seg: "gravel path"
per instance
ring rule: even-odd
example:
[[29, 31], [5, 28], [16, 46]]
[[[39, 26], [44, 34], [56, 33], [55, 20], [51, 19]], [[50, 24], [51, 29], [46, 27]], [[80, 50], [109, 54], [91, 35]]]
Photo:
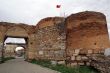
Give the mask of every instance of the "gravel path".
[[5, 63], [1, 64], [0, 65], [0, 73], [60, 73], [58, 72], [57, 72], [53, 70], [51, 70], [47, 68], [42, 67], [38, 65], [33, 64], [26, 62], [22, 59], [12, 59], [14, 60], [10, 60]]

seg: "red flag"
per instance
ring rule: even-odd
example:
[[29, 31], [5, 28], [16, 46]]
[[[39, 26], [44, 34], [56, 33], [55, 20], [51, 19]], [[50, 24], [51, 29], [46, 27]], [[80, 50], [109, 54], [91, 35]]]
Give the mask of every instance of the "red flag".
[[56, 5], [56, 8], [60, 8], [62, 6], [60, 5]]

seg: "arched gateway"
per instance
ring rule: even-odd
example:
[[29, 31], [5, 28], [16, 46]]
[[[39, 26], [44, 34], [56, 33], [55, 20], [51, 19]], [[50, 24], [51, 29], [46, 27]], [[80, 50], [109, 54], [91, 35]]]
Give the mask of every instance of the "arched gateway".
[[34, 54], [33, 49], [35, 48], [31, 48], [31, 46], [35, 47], [36, 46], [32, 44], [36, 43], [34, 42], [33, 41], [34, 38], [30, 38], [35, 35], [33, 35], [34, 32], [32, 31], [35, 31], [33, 27], [34, 26], [31, 26], [23, 24], [17, 24], [4, 22], [0, 22], [0, 42], [2, 45], [1, 50], [2, 56], [3, 54], [3, 50], [5, 49], [4, 45], [5, 47], [5, 43], [4, 43], [6, 39], [10, 37], [13, 38], [24, 38], [26, 42], [25, 47], [26, 51], [25, 49], [26, 54], [24, 55], [26, 55], [26, 59], [33, 59], [34, 57], [34, 55], [33, 52]]

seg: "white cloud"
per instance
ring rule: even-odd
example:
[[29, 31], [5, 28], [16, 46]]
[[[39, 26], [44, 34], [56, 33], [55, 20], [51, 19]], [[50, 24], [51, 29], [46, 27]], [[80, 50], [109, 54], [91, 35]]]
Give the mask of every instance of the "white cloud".
[[18, 22], [22, 23], [33, 24], [33, 25], [37, 24], [37, 22], [41, 19], [45, 17], [51, 16], [55, 16], [58, 15], [55, 7], [58, 2], [57, 0], [56, 1], [54, 0], [55, 1], [49, 0], [8, 0], [10, 1], [4, 0], [0, 0], [0, 13], [1, 11], [0, 16], [0, 20], [3, 21], [16, 22], [20, 23]]

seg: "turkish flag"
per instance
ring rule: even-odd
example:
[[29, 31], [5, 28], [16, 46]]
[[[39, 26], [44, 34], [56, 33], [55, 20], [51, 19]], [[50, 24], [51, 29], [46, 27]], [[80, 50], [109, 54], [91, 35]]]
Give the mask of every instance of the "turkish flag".
[[60, 5], [56, 5], [56, 8], [60, 8], [62, 6]]

